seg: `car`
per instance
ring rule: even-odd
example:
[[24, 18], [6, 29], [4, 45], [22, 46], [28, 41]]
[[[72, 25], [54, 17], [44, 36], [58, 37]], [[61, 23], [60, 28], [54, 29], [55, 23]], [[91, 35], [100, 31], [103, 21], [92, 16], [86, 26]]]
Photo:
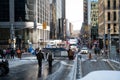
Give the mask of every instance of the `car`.
[[46, 53], [53, 52], [55, 58], [56, 57], [68, 57], [68, 53], [66, 49], [64, 48], [44, 48], [43, 47], [42, 52]]
[[72, 51], [77, 52], [78, 52], [78, 45], [76, 44], [71, 44], [69, 45], [72, 50]]
[[[87, 75], [80, 79], [81, 80], [120, 80], [120, 76], [118, 75], [120, 75], [120, 71], [116, 71], [106, 70], [102, 70], [100, 71], [93, 71], [87, 74]], [[108, 74], [109, 74], [109, 75], [108, 76]]]
[[87, 47], [82, 47], [80, 51], [81, 54], [87, 54], [89, 51]]
[[8, 60], [4, 59], [0, 59], [0, 76], [4, 76], [8, 74], [9, 72], [9, 65]]

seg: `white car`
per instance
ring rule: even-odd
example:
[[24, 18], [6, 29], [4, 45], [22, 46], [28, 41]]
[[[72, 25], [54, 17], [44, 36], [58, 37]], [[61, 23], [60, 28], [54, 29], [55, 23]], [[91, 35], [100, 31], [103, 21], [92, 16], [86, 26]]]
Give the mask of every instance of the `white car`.
[[120, 71], [113, 71], [107, 70], [104, 70], [100, 71], [95, 71], [91, 72], [84, 77], [79, 80], [120, 80], [120, 76], [118, 75], [120, 75]]
[[78, 50], [77, 44], [70, 44], [70, 48], [73, 49], [71, 50], [77, 52]]
[[89, 51], [87, 47], [83, 47], [82, 49], [81, 47], [80, 53], [83, 54], [87, 54]]

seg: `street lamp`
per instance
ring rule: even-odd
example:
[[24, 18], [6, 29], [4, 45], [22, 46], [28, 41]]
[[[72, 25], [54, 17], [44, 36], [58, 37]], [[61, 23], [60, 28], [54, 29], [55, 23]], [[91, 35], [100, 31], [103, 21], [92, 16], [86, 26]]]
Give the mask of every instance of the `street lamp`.
[[104, 13], [103, 11], [104, 23], [104, 38], [103, 36], [104, 40], [104, 52], [106, 49], [106, 44], [105, 40], [106, 42], [105, 33], [105, 3], [103, 1], [103, 9]]
[[110, 33], [111, 29], [108, 29], [108, 43], [109, 41], [108, 46], [108, 59], [110, 59], [110, 56], [111, 52], [110, 54], [111, 50], [111, 34]]
[[118, 13], [119, 17], [119, 55], [120, 53], [120, 7], [119, 10], [119, 15]]
[[15, 49], [15, 33], [14, 29], [13, 24], [11, 24], [10, 31], [10, 38], [11, 42], [10, 47], [11, 48]]

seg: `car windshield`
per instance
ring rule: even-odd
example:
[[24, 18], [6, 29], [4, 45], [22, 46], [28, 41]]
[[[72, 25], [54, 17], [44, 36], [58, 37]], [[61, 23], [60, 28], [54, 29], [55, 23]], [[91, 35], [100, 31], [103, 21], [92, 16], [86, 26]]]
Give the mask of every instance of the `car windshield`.
[[70, 46], [78, 46], [75, 44], [70, 44]]
[[88, 48], [87, 47], [83, 47], [82, 50], [87, 50]]

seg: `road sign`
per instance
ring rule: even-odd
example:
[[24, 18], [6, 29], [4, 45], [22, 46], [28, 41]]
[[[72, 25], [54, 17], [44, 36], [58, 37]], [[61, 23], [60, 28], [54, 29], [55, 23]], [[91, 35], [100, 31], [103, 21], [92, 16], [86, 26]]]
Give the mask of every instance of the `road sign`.
[[43, 29], [46, 29], [46, 22], [43, 22]]

